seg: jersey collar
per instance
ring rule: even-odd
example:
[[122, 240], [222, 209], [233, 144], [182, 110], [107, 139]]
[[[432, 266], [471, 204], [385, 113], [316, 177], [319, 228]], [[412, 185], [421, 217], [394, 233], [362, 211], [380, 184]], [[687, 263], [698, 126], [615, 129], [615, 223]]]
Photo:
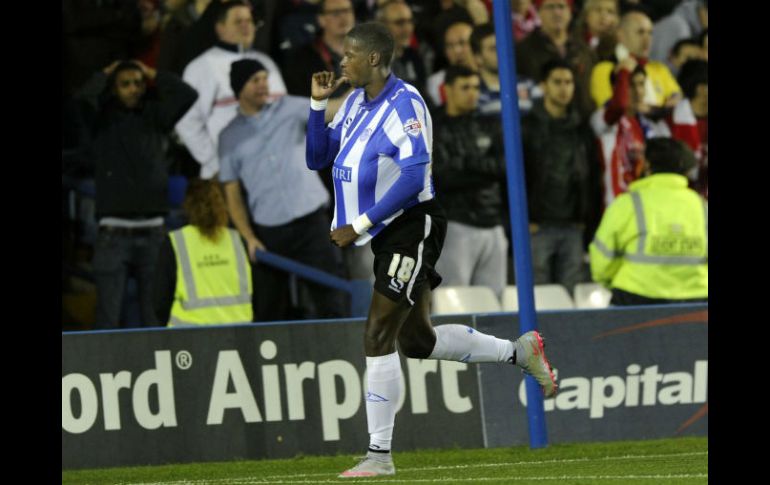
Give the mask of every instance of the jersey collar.
[[[390, 96], [394, 89], [397, 85], [398, 79], [392, 72], [388, 77], [382, 91], [377, 95], [377, 97], [369, 101], [365, 101], [360, 105], [365, 109], [369, 110], [381, 104], [385, 98]], [[366, 98], [366, 94], [364, 90], [364, 101]]]

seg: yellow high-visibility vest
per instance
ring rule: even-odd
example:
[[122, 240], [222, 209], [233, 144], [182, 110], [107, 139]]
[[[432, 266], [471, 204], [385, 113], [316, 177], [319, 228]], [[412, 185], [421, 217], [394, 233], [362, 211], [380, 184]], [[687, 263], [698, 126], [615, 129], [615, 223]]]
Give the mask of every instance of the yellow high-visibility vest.
[[247, 255], [237, 231], [228, 228], [222, 233], [216, 243], [202, 236], [196, 227], [189, 225], [169, 233], [175, 254], [177, 266], [177, 279], [169, 326], [188, 325], [201, 325], [252, 322], [253, 316], [251, 300], [252, 290], [251, 269]]
[[670, 173], [652, 174], [629, 185], [629, 192], [622, 194], [607, 208], [590, 247], [591, 272], [594, 280], [610, 288], [616, 288], [649, 298], [666, 299], [692, 299], [708, 297], [708, 204], [697, 193], [687, 187], [687, 179], [683, 176]]

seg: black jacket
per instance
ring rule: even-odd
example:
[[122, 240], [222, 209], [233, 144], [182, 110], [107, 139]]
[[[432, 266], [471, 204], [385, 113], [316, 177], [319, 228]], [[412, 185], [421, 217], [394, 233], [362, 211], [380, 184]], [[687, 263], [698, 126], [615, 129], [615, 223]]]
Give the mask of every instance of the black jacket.
[[394, 74], [399, 78], [415, 87], [425, 99], [426, 101], [431, 98], [427, 95], [426, 86], [427, 75], [425, 66], [421, 56], [414, 48], [407, 47], [400, 58], [394, 58], [391, 67]]
[[599, 189], [599, 178], [594, 139], [589, 127], [581, 121], [577, 113], [571, 109], [565, 119], [553, 119], [545, 109], [544, 103], [541, 99], [535, 101], [532, 111], [522, 119], [522, 139], [529, 214], [530, 221], [534, 223], [579, 223], [591, 226], [598, 207]]
[[168, 72], [159, 71], [156, 78], [157, 91], [149, 89], [136, 109], [130, 110], [123, 107], [107, 87], [107, 77], [101, 70], [89, 80], [78, 95], [83, 112], [86, 160], [95, 166], [96, 202], [97, 217], [109, 216], [122, 217], [147, 217], [165, 214], [168, 205], [167, 198], [168, 168], [165, 153], [169, 133], [177, 122], [197, 99], [197, 92], [175, 75]]
[[500, 184], [504, 179], [504, 160], [500, 121], [498, 117], [484, 117], [474, 114], [452, 117], [446, 115], [445, 109], [441, 108], [433, 115], [433, 174], [437, 200], [445, 209], [449, 220], [480, 227], [492, 227], [502, 223], [502, 202]]
[[[311, 80], [314, 73], [322, 71], [334, 71], [337, 77], [341, 75], [340, 63], [342, 58], [325, 44], [320, 38], [316, 38], [312, 43], [302, 45], [292, 50], [286, 57], [282, 66], [282, 70], [288, 93], [296, 96], [311, 97]], [[351, 87], [347, 84], [343, 84], [329, 97], [336, 98], [342, 95]]]

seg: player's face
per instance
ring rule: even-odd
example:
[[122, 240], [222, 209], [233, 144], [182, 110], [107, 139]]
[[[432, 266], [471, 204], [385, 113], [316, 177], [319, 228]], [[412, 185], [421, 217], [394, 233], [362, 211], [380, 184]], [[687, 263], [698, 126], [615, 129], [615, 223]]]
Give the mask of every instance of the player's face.
[[114, 91], [120, 102], [127, 108], [132, 109], [136, 107], [144, 94], [146, 90], [146, 84], [142, 72], [135, 69], [127, 69], [119, 72], [115, 79]]
[[343, 45], [344, 51], [344, 55], [340, 65], [343, 76], [347, 77], [351, 85], [355, 87], [362, 87], [369, 83], [374, 68], [369, 61], [369, 53], [360, 47], [357, 40], [346, 37]]

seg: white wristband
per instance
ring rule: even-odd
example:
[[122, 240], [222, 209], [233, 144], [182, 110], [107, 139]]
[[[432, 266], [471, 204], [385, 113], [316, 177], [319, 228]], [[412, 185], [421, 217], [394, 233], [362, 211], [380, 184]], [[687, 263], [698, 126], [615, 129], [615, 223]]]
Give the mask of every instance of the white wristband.
[[365, 213], [360, 215], [360, 216], [353, 220], [352, 225], [353, 229], [357, 234], [361, 235], [368, 229], [373, 225]]
[[319, 101], [316, 100], [311, 97], [310, 100], [311, 109], [317, 111], [325, 111], [326, 108], [328, 103], [328, 99], [326, 99]]

